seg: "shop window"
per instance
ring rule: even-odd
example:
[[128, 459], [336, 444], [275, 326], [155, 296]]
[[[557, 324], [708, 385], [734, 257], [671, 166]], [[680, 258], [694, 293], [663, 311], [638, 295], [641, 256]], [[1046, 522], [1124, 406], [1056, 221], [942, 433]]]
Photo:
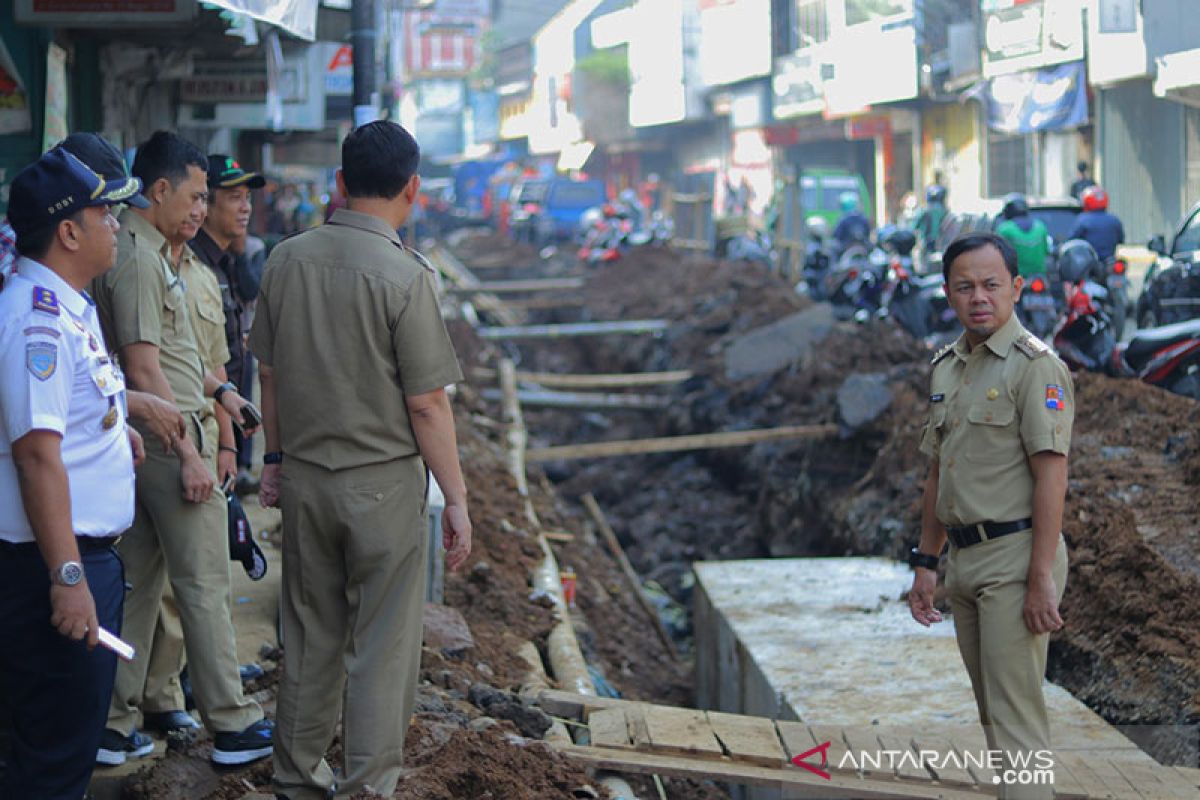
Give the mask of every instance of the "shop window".
[[1024, 193], [1028, 191], [1028, 175], [1030, 160], [1031, 137], [1022, 135], [1010, 136], [990, 132], [988, 138], [988, 195], [992, 197], [1000, 197], [1013, 192]]

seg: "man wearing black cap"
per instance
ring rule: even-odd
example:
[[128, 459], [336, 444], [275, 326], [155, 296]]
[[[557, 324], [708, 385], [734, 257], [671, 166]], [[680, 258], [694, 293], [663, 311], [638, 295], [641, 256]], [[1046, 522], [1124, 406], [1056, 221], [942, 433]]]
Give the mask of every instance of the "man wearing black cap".
[[0, 546], [0, 669], [13, 710], [12, 756], [0, 784], [1, 797], [78, 800], [87, 789], [112, 690], [117, 656], [96, 647], [101, 629], [120, 633], [125, 577], [112, 545], [132, 522], [134, 511], [134, 465], [145, 457], [140, 435], [126, 424], [124, 381], [107, 354], [95, 308], [83, 287], [112, 268], [117, 253], [114, 205], [140, 201], [138, 179], [107, 181], [59, 146], [19, 173], [11, 185], [9, 222], [16, 234], [19, 266], [0, 296]]
[[[221, 288], [225, 318], [226, 338], [231, 359], [225, 364], [225, 378], [235, 385], [242, 396], [251, 399], [252, 385], [250, 362], [251, 358], [245, 346], [245, 335], [249, 332], [244, 324], [246, 307], [256, 298], [260, 276], [248, 275], [231, 247], [246, 235], [252, 210], [252, 190], [262, 188], [266, 181], [260, 174], [244, 170], [237, 161], [225, 155], [208, 155], [207, 181], [209, 192], [208, 214], [202, 227], [190, 244], [191, 248], [216, 275]], [[240, 485], [248, 483], [251, 460], [250, 441], [234, 426]]]

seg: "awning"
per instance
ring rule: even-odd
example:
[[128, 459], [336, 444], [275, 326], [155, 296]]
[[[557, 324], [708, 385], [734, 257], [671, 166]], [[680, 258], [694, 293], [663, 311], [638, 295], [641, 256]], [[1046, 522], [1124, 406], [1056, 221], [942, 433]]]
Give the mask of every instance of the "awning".
[[1163, 55], [1156, 58], [1157, 74], [1153, 84], [1153, 91], [1156, 96], [1176, 101], [1191, 106], [1200, 107], [1200, 48]]
[[309, 41], [315, 41], [318, 5], [318, 0], [202, 0], [205, 4], [215, 6], [246, 15], [254, 19], [277, 27], [299, 38]]

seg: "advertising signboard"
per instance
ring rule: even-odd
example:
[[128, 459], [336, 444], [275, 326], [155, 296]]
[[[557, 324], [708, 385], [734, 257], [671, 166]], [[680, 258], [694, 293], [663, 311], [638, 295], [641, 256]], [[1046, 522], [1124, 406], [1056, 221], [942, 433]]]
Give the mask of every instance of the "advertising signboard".
[[1084, 32], [1082, 0], [980, 0], [984, 38], [983, 72], [987, 77], [1084, 59]]

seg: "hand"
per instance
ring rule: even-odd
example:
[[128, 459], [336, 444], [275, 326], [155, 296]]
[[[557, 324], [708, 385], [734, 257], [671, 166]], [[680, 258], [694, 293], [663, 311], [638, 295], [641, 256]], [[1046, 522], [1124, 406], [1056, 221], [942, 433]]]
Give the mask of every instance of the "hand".
[[184, 500], [191, 503], [201, 503], [205, 501], [211, 496], [214, 486], [214, 477], [198, 454], [192, 453], [182, 459], [181, 464], [181, 475], [182, 491]]
[[[227, 391], [222, 394], [220, 404], [228, 412], [235, 423], [241, 427], [244, 436], [251, 436], [257, 431], [260, 424], [261, 416], [256, 407], [238, 393], [231, 391]], [[249, 419], [244, 417], [242, 409], [248, 406], [253, 409], [254, 419]]]
[[133, 427], [126, 426], [126, 429], [130, 444], [133, 456], [133, 460], [135, 468], [140, 467], [145, 460], [145, 450], [143, 438]]
[[236, 461], [237, 457], [236, 453], [223, 448], [218, 450], [217, 457], [217, 484], [223, 488], [229, 479], [236, 479], [238, 469]]
[[443, 545], [446, 551], [445, 560], [447, 566], [453, 571], [462, 565], [470, 554], [472, 527], [466, 506], [461, 504], [450, 504], [445, 507], [442, 517], [443, 539]]
[[53, 583], [50, 588], [50, 596], [52, 611], [50, 623], [60, 634], [78, 642], [86, 637], [88, 650], [94, 649], [98, 641], [99, 625], [94, 600], [85, 579], [74, 586], [61, 586]]
[[281, 464], [266, 464], [263, 468], [260, 478], [259, 503], [263, 508], [278, 507], [279, 503], [281, 484]]
[[934, 606], [934, 597], [937, 581], [937, 575], [935, 571], [923, 568], [915, 568], [913, 583], [908, 596], [908, 601], [912, 617], [919, 623], [926, 627], [943, 620], [942, 614]]
[[141, 401], [131, 415], [142, 421], [161, 442], [167, 452], [172, 452], [177, 441], [187, 435], [185, 419], [178, 409], [171, 403], [155, 395], [145, 392]]
[[1064, 625], [1058, 610], [1057, 590], [1053, 577], [1048, 574], [1038, 577], [1028, 576], [1026, 594], [1023, 609], [1023, 618], [1028, 629], [1035, 635], [1057, 631]]

